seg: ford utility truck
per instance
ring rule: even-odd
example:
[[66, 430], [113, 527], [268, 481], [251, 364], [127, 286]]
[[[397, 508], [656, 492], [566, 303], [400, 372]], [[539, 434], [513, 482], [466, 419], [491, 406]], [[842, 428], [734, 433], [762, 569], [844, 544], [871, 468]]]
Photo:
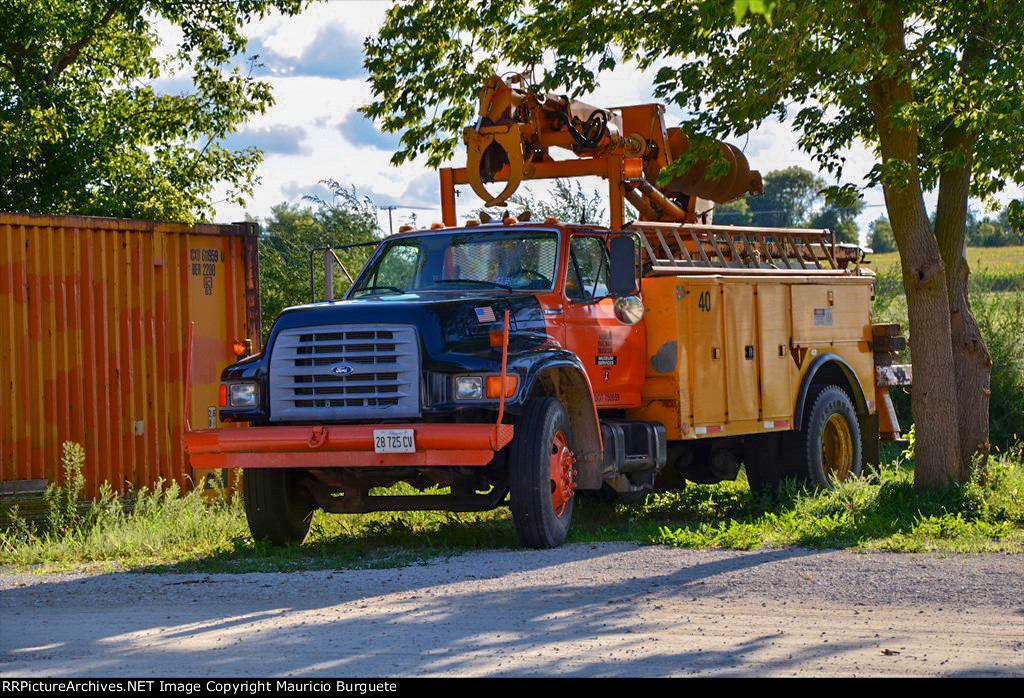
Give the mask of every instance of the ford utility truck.
[[[443, 222], [425, 230], [404, 230], [381, 241], [342, 299], [324, 299], [286, 310], [275, 320], [261, 352], [223, 370], [219, 420], [250, 425], [188, 432], [184, 440], [195, 468], [243, 468], [245, 510], [253, 536], [283, 545], [304, 541], [316, 508], [339, 514], [412, 510], [480, 511], [508, 505], [519, 542], [549, 548], [566, 540], [577, 495], [592, 491], [635, 499], [655, 490], [736, 478], [743, 464], [752, 489], [771, 489], [787, 476], [825, 488], [877, 462], [879, 439], [899, 436], [888, 388], [911, 383], [909, 368], [895, 361], [904, 344], [897, 326], [871, 323], [872, 273], [864, 267], [864, 249], [836, 243], [827, 230], [760, 228], [713, 225], [713, 204], [760, 190], [760, 178], [739, 151], [721, 142], [714, 160], [700, 160], [667, 184], [658, 174], [692, 146], [678, 130], [664, 128], [659, 105], [599, 109], [493, 78], [481, 92], [480, 118], [464, 132], [469, 163], [440, 173]], [[597, 175], [609, 181], [610, 227], [515, 219], [455, 221], [455, 185], [468, 184], [491, 206], [501, 205], [523, 180]], [[375, 494], [401, 481], [429, 494]], [[328, 281], [340, 257], [330, 249], [322, 251]], [[636, 220], [627, 223], [624, 201], [634, 206]], [[487, 188], [491, 182], [506, 183], [497, 196]], [[556, 149], [571, 152], [570, 159], [553, 159]]]

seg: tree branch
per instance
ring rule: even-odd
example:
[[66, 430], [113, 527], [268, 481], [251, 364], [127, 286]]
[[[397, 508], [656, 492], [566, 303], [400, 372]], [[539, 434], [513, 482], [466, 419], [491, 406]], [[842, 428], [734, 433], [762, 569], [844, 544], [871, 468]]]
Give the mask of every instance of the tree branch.
[[108, 8], [98, 23], [89, 29], [85, 33], [77, 42], [63, 47], [60, 51], [46, 79], [46, 83], [52, 83], [55, 78], [75, 61], [84, 49], [93, 39], [99, 30], [103, 29], [123, 9], [125, 2], [114, 2]]

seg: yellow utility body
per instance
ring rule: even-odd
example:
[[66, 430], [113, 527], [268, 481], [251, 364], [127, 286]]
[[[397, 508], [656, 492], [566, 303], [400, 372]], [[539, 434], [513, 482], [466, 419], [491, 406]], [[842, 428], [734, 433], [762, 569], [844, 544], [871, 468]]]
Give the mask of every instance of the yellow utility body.
[[862, 395], [868, 395], [867, 412], [875, 413], [875, 384], [870, 315], [871, 277], [864, 274], [832, 277], [813, 276], [683, 275], [644, 279], [643, 298], [646, 314], [648, 359], [643, 394], [644, 406], [627, 413], [630, 418], [659, 421], [666, 426], [668, 440], [699, 438], [706, 435], [729, 436], [791, 430], [802, 384], [812, 365], [837, 356], [850, 368]]

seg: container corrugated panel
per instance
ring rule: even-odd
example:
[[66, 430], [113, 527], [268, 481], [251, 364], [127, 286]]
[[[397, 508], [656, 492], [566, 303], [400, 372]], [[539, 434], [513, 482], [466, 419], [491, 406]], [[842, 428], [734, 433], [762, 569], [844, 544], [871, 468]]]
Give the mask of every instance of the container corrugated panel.
[[0, 213], [0, 480], [60, 480], [61, 443], [76, 440], [85, 447], [87, 495], [94, 497], [105, 480], [118, 492], [153, 485], [161, 479], [189, 487], [203, 475], [191, 469], [182, 447], [188, 327], [195, 322], [190, 419], [193, 429], [215, 425], [220, 370], [233, 361], [232, 341], [251, 337], [256, 351], [259, 343], [258, 228], [255, 224], [195, 225], [83, 217], [59, 217]]

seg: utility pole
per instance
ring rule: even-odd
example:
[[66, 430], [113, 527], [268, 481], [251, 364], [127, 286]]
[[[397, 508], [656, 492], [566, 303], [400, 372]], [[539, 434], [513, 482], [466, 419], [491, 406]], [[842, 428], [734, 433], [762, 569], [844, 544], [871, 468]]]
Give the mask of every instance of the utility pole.
[[389, 234], [393, 234], [393, 229], [392, 212], [397, 206], [392, 205], [388, 206], [381, 207], [388, 211], [389, 221]]

